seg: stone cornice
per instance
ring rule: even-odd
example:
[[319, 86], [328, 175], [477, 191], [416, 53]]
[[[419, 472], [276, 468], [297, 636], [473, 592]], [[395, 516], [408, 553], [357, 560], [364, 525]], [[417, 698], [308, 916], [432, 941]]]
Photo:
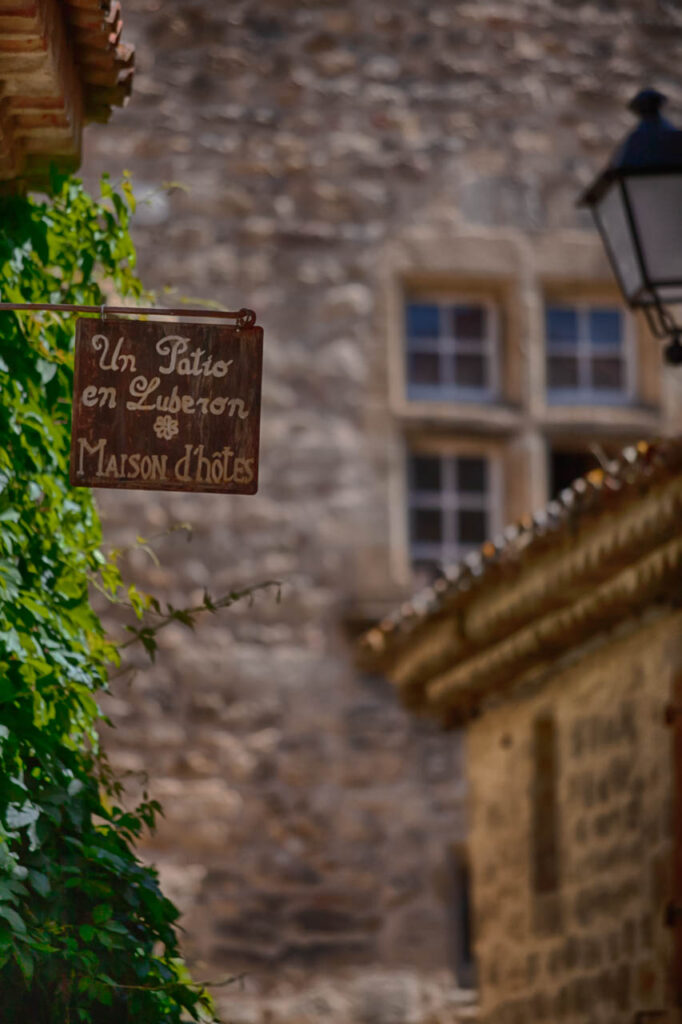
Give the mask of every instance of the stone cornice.
[[682, 537], [677, 537], [594, 589], [591, 593], [560, 610], [538, 618], [499, 643], [485, 650], [449, 671], [428, 681], [425, 687], [425, 702], [428, 708], [452, 721], [465, 717], [491, 693], [512, 684], [528, 669], [553, 660], [572, 647], [577, 646], [645, 608], [651, 603], [667, 599], [676, 602], [682, 598]]
[[501, 585], [486, 594], [485, 600], [478, 600], [470, 609], [466, 618], [466, 636], [475, 645], [489, 644], [526, 622], [550, 610], [562, 607], [636, 559], [639, 553], [648, 551], [666, 539], [679, 534], [682, 522], [682, 475], [634, 503], [609, 509], [607, 514], [582, 535], [569, 533], [560, 545], [551, 547], [531, 565], [512, 587]]

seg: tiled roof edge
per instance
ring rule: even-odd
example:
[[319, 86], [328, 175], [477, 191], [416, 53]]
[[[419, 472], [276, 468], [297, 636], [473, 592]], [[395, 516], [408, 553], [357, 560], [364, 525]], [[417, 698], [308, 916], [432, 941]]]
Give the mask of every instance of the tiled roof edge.
[[121, 3], [117, 0], [67, 0], [64, 4], [65, 14], [76, 58], [83, 95], [85, 122], [104, 121], [110, 116], [112, 106], [123, 106], [131, 94], [134, 71], [134, 47], [121, 41], [123, 25]]
[[419, 627], [443, 611], [451, 601], [469, 594], [478, 594], [493, 581], [498, 582], [505, 567], [513, 564], [517, 570], [535, 555], [557, 543], [591, 515], [604, 511], [613, 497], [652, 483], [658, 478], [682, 469], [682, 438], [664, 438], [629, 446], [602, 468], [594, 470], [574, 482], [538, 512], [508, 527], [497, 537], [453, 567], [447, 568], [433, 584], [423, 589], [364, 635], [360, 641], [360, 652], [363, 663], [380, 665]]

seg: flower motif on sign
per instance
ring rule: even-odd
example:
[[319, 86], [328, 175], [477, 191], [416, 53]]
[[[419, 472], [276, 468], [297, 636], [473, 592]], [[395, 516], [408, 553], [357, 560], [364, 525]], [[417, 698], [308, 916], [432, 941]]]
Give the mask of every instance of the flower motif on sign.
[[171, 440], [179, 431], [179, 427], [177, 419], [170, 415], [159, 415], [154, 423], [153, 428], [156, 435], [159, 439]]

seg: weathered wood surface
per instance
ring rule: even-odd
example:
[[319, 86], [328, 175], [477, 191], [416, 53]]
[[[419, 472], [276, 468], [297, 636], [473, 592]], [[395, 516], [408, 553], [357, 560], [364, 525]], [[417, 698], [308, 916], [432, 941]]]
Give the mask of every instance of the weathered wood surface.
[[199, 324], [96, 319], [82, 319], [77, 322], [70, 482], [77, 486], [247, 494], [257, 491], [263, 328]]

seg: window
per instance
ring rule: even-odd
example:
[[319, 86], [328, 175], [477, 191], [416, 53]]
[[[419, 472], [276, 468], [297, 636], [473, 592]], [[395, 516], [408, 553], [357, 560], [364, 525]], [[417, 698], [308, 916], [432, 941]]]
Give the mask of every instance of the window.
[[469, 988], [475, 986], [475, 965], [473, 951], [471, 894], [471, 878], [467, 853], [463, 847], [455, 846], [448, 851], [448, 858], [450, 873], [449, 899], [450, 915], [450, 931], [455, 973], [456, 978], [460, 986]]
[[542, 713], [533, 720], [531, 745], [532, 763], [530, 833], [531, 875], [531, 911], [534, 932], [543, 935], [556, 935], [561, 932], [563, 917], [561, 892], [559, 769], [558, 732], [553, 715]]
[[420, 302], [408, 302], [406, 309], [406, 325], [407, 393], [409, 398], [419, 400], [486, 400], [491, 398], [497, 390], [497, 314], [493, 305], [476, 302]]
[[410, 456], [408, 473], [410, 537], [412, 559], [415, 569], [430, 575], [439, 567], [457, 562], [467, 553], [479, 547], [490, 536], [490, 467], [486, 457], [415, 453]]
[[531, 822], [532, 832], [532, 873], [535, 893], [540, 894], [555, 892], [559, 886], [559, 851], [557, 733], [554, 719], [548, 715], [540, 715], [533, 722], [533, 765], [532, 814]]
[[564, 489], [568, 487], [577, 479], [585, 475], [592, 470], [599, 468], [600, 464], [596, 456], [588, 451], [552, 450], [550, 454], [549, 479], [550, 491], [550, 499], [555, 499]]
[[545, 328], [547, 363], [547, 388], [550, 401], [558, 402], [595, 401], [605, 402], [624, 401], [629, 395], [628, 367], [626, 357], [625, 318], [621, 309], [605, 306], [548, 304], [545, 311]]

